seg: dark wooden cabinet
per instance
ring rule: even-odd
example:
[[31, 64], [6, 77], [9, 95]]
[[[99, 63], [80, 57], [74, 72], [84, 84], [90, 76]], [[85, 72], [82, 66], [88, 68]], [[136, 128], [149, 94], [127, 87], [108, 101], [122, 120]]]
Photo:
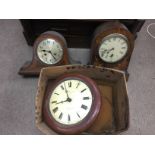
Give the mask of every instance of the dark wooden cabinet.
[[81, 20], [81, 19], [36, 19], [30, 19], [24, 20], [26, 19], [21, 19], [20, 21], [23, 27], [23, 32], [25, 37], [28, 44], [32, 46], [36, 38], [42, 33], [46, 31], [56, 31], [63, 35], [65, 38], [67, 42], [69, 49], [70, 47], [75, 48], [90, 48], [91, 41], [92, 37], [92, 33], [93, 34], [95, 29], [101, 24], [108, 21], [119, 21], [125, 25], [135, 37], [136, 39], [137, 33], [141, 28], [145, 21], [146, 20], [129, 19], [131, 20], [125, 19], [118, 20], [114, 19], [90, 19], [92, 20], [85, 19]]

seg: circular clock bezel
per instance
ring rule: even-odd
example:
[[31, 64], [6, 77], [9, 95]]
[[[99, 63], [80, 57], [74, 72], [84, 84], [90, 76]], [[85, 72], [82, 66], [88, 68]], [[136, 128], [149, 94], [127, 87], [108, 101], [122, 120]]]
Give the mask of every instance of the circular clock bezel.
[[[110, 34], [104, 37], [101, 42], [99, 46], [98, 47], [98, 55], [100, 59], [106, 63], [114, 64], [119, 62], [120, 61], [127, 55], [129, 47], [129, 42], [126, 36], [122, 34], [118, 33], [114, 33]], [[122, 38], [126, 41], [127, 45], [127, 50], [124, 56], [118, 59], [117, 61], [111, 62], [104, 60], [100, 57], [99, 50], [103, 42], [108, 39], [112, 37], [118, 37], [118, 36]]]
[[[35, 40], [33, 48], [34, 54], [34, 56], [39, 63], [45, 66], [53, 66], [57, 65], [62, 64], [63, 60], [64, 61], [66, 55], [67, 58], [67, 44], [65, 39], [62, 35], [58, 33], [53, 31], [51, 31], [43, 33]], [[38, 55], [38, 51], [37, 51], [39, 44], [43, 41], [48, 39], [51, 39], [56, 41], [57, 42], [58, 42], [61, 47], [63, 51], [61, 52], [63, 52], [61, 60], [56, 63], [52, 64], [48, 64], [44, 62], [40, 59]]]
[[[67, 74], [58, 78], [51, 87], [46, 97], [46, 99], [43, 108], [43, 116], [44, 120], [48, 126], [58, 133], [63, 134], [78, 134], [88, 129], [93, 123], [97, 117], [99, 113], [101, 104], [101, 96], [100, 91], [96, 83], [91, 79], [83, 75], [79, 74]], [[49, 104], [50, 98], [52, 93], [58, 85], [64, 81], [69, 80], [70, 80], [73, 79], [79, 80], [85, 83], [89, 88], [92, 94], [92, 104], [90, 110], [86, 116], [85, 118], [84, 118], [79, 122], [75, 124], [69, 125], [62, 124], [56, 121], [52, 115], [50, 111]]]

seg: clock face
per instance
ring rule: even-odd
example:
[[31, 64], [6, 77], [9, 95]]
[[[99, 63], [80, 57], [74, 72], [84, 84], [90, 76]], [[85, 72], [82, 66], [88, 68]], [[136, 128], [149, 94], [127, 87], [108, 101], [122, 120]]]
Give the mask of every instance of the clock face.
[[128, 48], [127, 38], [123, 35], [119, 34], [112, 34], [107, 36], [103, 39], [103, 40], [99, 48], [99, 57], [105, 62], [109, 63], [113, 63], [117, 62], [123, 58], [127, 54]]
[[49, 110], [54, 119], [58, 122], [65, 125], [73, 125], [81, 122], [88, 114], [91, 108], [93, 99], [91, 91], [87, 84], [82, 81], [78, 79], [73, 79], [69, 80], [67, 79], [62, 82], [58, 84], [52, 92], [49, 101]]
[[55, 64], [59, 62], [62, 58], [63, 54], [63, 50], [60, 44], [56, 41], [52, 39], [46, 39], [42, 41], [38, 44], [37, 50], [37, 54], [40, 60], [46, 64]]

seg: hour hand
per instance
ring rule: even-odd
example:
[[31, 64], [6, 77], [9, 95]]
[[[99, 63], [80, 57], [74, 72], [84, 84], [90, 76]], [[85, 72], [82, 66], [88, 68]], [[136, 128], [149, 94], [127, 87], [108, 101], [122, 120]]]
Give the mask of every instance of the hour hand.
[[66, 88], [65, 82], [64, 81], [65, 90], [67, 97], [67, 99], [70, 99], [68, 93], [68, 92]]
[[61, 101], [56, 103], [56, 104], [65, 103], [63, 102], [68, 102], [68, 99], [64, 100], [66, 101]]

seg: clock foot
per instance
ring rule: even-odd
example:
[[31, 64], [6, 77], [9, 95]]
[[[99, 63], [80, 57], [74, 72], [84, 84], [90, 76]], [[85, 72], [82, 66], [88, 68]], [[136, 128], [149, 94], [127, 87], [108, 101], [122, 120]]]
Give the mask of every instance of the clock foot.
[[18, 73], [18, 74], [23, 76], [24, 77], [38, 77], [40, 73], [41, 68], [39, 67], [35, 67], [35, 66], [32, 62], [28, 61], [27, 61], [20, 69]]

